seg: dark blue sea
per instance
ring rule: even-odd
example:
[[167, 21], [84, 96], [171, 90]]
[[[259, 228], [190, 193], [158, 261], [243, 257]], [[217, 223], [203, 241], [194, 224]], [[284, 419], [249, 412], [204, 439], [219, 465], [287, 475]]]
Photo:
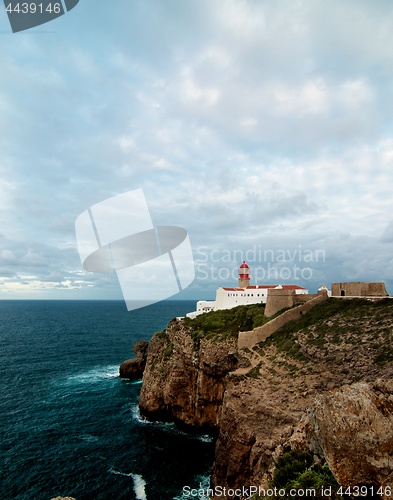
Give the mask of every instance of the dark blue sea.
[[140, 417], [137, 404], [141, 383], [118, 378], [118, 369], [121, 362], [133, 356], [132, 345], [140, 339], [149, 340], [156, 331], [162, 330], [173, 317], [183, 315], [196, 307], [194, 301], [167, 301], [129, 312], [122, 301], [0, 301], [0, 500], [48, 500], [57, 496], [71, 496], [79, 500], [163, 500], [182, 499], [183, 486], [199, 488], [200, 483], [206, 488], [214, 451], [214, 444], [209, 437], [189, 434], [177, 429], [173, 424], [148, 422]]

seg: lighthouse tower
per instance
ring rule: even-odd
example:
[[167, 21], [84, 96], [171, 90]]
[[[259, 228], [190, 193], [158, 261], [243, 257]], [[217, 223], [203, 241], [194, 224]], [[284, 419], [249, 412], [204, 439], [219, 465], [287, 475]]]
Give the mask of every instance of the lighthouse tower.
[[250, 269], [244, 260], [244, 262], [240, 265], [239, 270], [238, 288], [247, 288], [250, 284], [250, 277], [249, 272], [250, 274]]

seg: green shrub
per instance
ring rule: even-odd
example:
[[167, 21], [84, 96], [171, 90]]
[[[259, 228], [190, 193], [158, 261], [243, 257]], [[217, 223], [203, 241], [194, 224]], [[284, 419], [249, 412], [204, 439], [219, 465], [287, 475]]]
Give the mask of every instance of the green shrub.
[[170, 357], [173, 351], [173, 347], [172, 344], [170, 344], [166, 346], [163, 352], [164, 359]]
[[303, 472], [307, 470], [313, 464], [313, 458], [308, 452], [296, 452], [292, 450], [279, 457], [276, 463], [276, 467], [273, 478], [272, 486], [275, 486], [279, 488], [285, 488]]
[[268, 321], [264, 316], [264, 306], [261, 304], [251, 304], [253, 305], [240, 306], [227, 310], [212, 311], [198, 316], [194, 319], [186, 318], [183, 321], [188, 328], [193, 339], [198, 338], [207, 338], [216, 341], [221, 341], [230, 338], [237, 338], [239, 331], [248, 331], [260, 326]]
[[166, 339], [167, 337], [167, 333], [165, 329], [156, 333], [156, 336], [161, 339]]
[[328, 499], [321, 494], [322, 490], [332, 486], [332, 498], [336, 498], [334, 493], [337, 489], [338, 485], [327, 465], [316, 464], [311, 454], [305, 451], [299, 452], [292, 450], [283, 454], [277, 461], [272, 483], [270, 487], [284, 490], [289, 497], [289, 490], [303, 490], [298, 496], [291, 492], [290, 497], [296, 499], [304, 498], [304, 490], [306, 489], [315, 490], [315, 495], [311, 498], [321, 498]]

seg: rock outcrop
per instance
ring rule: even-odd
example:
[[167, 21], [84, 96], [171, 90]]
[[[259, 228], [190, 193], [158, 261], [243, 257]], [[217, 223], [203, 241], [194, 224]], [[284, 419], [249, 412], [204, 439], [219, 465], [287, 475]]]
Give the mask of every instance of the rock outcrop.
[[133, 350], [137, 357], [125, 361], [120, 365], [119, 374], [121, 378], [127, 378], [132, 380], [141, 379], [146, 365], [147, 355], [148, 342], [142, 340], [134, 344]]
[[149, 344], [146, 369], [143, 375], [143, 382], [139, 402], [141, 414], [153, 419], [173, 420], [180, 424], [200, 429], [214, 430], [218, 427], [223, 397], [225, 389], [225, 376], [238, 365], [238, 359], [235, 341], [215, 342], [204, 339], [193, 339], [182, 322], [175, 319], [168, 324], [166, 331], [155, 334]]
[[339, 484], [344, 486], [365, 485], [388, 486], [393, 488], [393, 380], [379, 380], [371, 384], [363, 383], [356, 383], [316, 397], [310, 412], [310, 418], [312, 425], [308, 438], [311, 443], [315, 440]]

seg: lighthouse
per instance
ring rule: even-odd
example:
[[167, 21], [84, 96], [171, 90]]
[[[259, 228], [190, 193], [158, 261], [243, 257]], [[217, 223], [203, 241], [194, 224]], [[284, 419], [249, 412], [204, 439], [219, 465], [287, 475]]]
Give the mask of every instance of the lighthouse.
[[290, 290], [297, 294], [308, 294], [308, 290], [298, 285], [276, 285], [272, 284], [266, 285], [254, 285], [250, 286], [250, 268], [244, 260], [238, 269], [238, 287], [219, 287], [216, 292], [216, 297], [215, 301], [211, 301], [201, 300], [197, 302], [197, 310], [186, 314], [186, 316], [192, 319], [201, 314], [214, 311], [229, 309], [242, 305], [259, 304], [266, 304], [269, 290], [274, 289], [279, 289]]
[[242, 261], [244, 262], [240, 265], [239, 270], [238, 287], [244, 289], [250, 286], [250, 277], [249, 272], [250, 274], [250, 269], [248, 265], [247, 265], [245, 261]]

